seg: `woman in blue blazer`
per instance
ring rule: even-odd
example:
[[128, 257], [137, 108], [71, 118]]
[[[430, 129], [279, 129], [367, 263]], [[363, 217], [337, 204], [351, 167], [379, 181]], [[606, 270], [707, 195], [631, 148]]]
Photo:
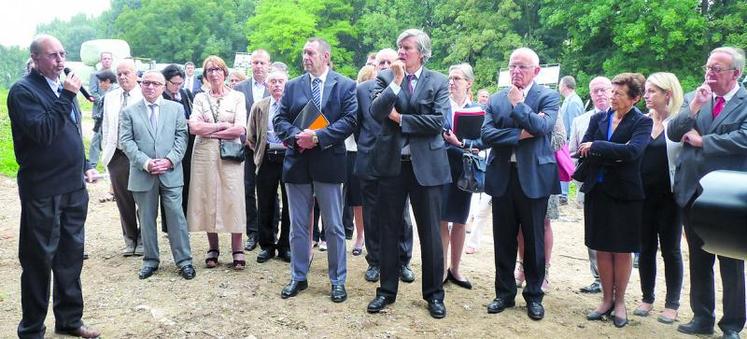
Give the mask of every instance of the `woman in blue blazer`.
[[610, 110], [592, 116], [588, 129], [577, 152], [582, 159], [574, 178], [583, 182], [581, 189], [586, 195], [584, 206], [586, 246], [597, 251], [598, 266], [603, 292], [602, 303], [586, 317], [590, 320], [599, 320], [615, 311], [613, 322], [616, 327], [624, 327], [628, 322], [624, 299], [626, 289], [632, 269], [632, 253], [640, 250], [640, 233], [644, 193], [640, 170], [643, 153], [650, 140], [652, 120], [641, 113], [634, 105], [640, 100], [643, 93], [645, 78], [639, 73], [621, 73], [612, 80], [613, 92]]
[[[451, 109], [450, 114], [444, 118], [444, 129], [443, 136], [448, 146], [447, 152], [452, 179], [452, 183], [444, 185], [443, 192], [443, 206], [440, 225], [441, 229], [441, 235], [444, 257], [444, 282], [451, 281], [458, 286], [468, 289], [472, 288], [470, 281], [460, 273], [459, 268], [466, 235], [466, 224], [469, 214], [472, 193], [460, 190], [456, 184], [463, 171], [463, 165], [462, 156], [466, 150], [476, 152], [483, 148], [480, 138], [473, 140], [467, 139], [459, 140], [453, 132], [454, 118], [454, 112], [470, 108], [479, 108], [478, 104], [471, 102], [469, 97], [472, 84], [474, 80], [474, 74], [472, 68], [469, 64], [464, 63], [451, 66], [448, 74]], [[452, 223], [451, 230], [448, 223]], [[449, 248], [451, 254], [449, 259]]]

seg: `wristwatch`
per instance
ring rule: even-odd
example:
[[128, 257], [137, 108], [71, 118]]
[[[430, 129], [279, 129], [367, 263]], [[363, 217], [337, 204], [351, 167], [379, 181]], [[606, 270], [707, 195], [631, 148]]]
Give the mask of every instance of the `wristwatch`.
[[318, 144], [319, 142], [318, 136], [317, 136], [316, 132], [313, 132], [312, 137], [312, 141], [314, 144]]

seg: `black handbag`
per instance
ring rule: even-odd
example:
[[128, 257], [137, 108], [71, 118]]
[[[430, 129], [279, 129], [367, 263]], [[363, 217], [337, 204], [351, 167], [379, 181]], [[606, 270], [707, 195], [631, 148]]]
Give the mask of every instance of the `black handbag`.
[[[245, 161], [245, 148], [243, 144], [229, 140], [219, 139], [219, 143], [220, 157], [223, 160], [228, 160], [232, 161], [241, 162]], [[210, 105], [211, 112], [216, 123], [219, 121], [216, 111], [220, 106], [220, 99], [217, 100], [217, 108], [214, 108], [212, 103], [208, 96], [209, 107]]]
[[478, 155], [471, 152], [470, 147], [462, 154], [463, 168], [462, 173], [457, 182], [457, 186], [460, 190], [473, 193], [480, 193], [484, 192], [485, 181], [486, 161]]

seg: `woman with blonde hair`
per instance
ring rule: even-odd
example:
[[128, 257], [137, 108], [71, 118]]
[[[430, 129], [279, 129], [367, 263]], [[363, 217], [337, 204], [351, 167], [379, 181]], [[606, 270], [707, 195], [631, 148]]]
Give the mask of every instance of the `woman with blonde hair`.
[[241, 138], [246, 134], [245, 124], [247, 120], [244, 94], [225, 85], [225, 80], [229, 73], [225, 63], [219, 56], [209, 56], [203, 63], [205, 91], [197, 94], [194, 99], [193, 110], [189, 120], [189, 131], [196, 136], [192, 157], [191, 178], [188, 206], [188, 224], [191, 231], [206, 231], [209, 247], [205, 261], [207, 268], [213, 268], [218, 265], [219, 247], [218, 233], [231, 233], [231, 243], [234, 269], [241, 270], [246, 266], [243, 249], [242, 236], [246, 226], [244, 187], [244, 163], [221, 158], [221, 143], [232, 142], [242, 144]]
[[653, 310], [657, 249], [660, 245], [664, 264], [666, 290], [665, 307], [658, 318], [661, 323], [671, 324], [676, 320], [683, 280], [683, 263], [680, 248], [682, 225], [673, 191], [673, 181], [677, 159], [682, 148], [682, 142], [673, 142], [667, 138], [667, 124], [678, 112], [683, 102], [683, 91], [677, 77], [671, 73], [652, 73], [646, 81], [644, 95], [646, 106], [649, 110], [648, 115], [653, 121], [650, 142], [644, 153], [641, 170], [645, 196], [642, 215], [641, 248], [639, 263], [640, 284], [643, 295], [641, 303], [633, 313], [639, 316], [646, 316]]

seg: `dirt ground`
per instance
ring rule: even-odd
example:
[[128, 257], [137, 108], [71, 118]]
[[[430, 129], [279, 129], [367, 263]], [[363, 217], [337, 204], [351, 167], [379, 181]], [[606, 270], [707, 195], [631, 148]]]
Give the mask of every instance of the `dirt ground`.
[[[486, 314], [486, 305], [494, 296], [493, 284], [494, 272], [491, 226], [486, 223], [479, 252], [463, 257], [462, 270], [474, 285], [474, 290], [466, 290], [449, 283], [445, 287], [448, 316], [441, 320], [431, 319], [420, 294], [420, 252], [416, 244], [412, 266], [418, 278], [414, 284], [402, 284], [397, 302], [379, 315], [366, 314], [366, 305], [374, 295], [377, 284], [366, 282], [362, 277], [367, 266], [363, 256], [348, 256], [348, 300], [340, 305], [329, 301], [325, 253], [317, 251], [309, 277], [310, 288], [294, 298], [284, 300], [278, 295], [289, 277], [288, 264], [276, 259], [260, 265], [255, 261], [257, 250], [247, 253], [248, 269], [237, 273], [225, 266], [230, 257], [223, 254], [220, 268], [209, 270], [202, 264], [207, 246], [205, 235], [197, 233], [191, 235], [194, 260], [198, 271], [195, 280], [186, 281], [179, 277], [168, 249], [167, 237], [159, 236], [162, 264], [157, 274], [146, 280], [139, 280], [136, 275], [142, 261], [136, 257], [124, 258], [120, 254], [123, 243], [115, 203], [101, 203], [97, 200], [106, 193], [106, 181], [89, 185], [91, 196], [86, 231], [86, 247], [91, 257], [84, 264], [82, 279], [85, 302], [84, 322], [101, 330], [106, 338], [176, 338], [365, 337], [432, 337], [485, 338], [489, 337], [582, 338], [614, 337], [657, 338], [688, 337], [677, 333], [675, 326], [657, 323], [655, 314], [647, 318], [636, 317], [631, 314], [640, 299], [639, 279], [635, 269], [628, 290], [628, 306], [631, 323], [623, 329], [617, 329], [609, 322], [588, 322], [584, 315], [599, 303], [599, 296], [578, 293], [578, 288], [591, 282], [583, 239], [581, 212], [573, 203], [561, 207], [561, 219], [553, 224], [555, 239], [551, 271], [551, 290], [544, 299], [546, 318], [539, 322], [528, 319], [524, 301], [518, 296], [516, 307], [497, 315]], [[20, 317], [20, 267], [17, 261], [18, 233], [20, 210], [15, 180], [2, 177], [0, 181], [0, 261], [0, 331], [0, 337], [13, 337]], [[685, 323], [692, 316], [688, 306], [688, 276], [686, 271], [680, 318]], [[657, 310], [663, 309], [663, 273], [657, 281]], [[228, 236], [221, 236], [221, 251], [229, 254]], [[50, 333], [55, 326], [51, 306], [46, 323]]]

